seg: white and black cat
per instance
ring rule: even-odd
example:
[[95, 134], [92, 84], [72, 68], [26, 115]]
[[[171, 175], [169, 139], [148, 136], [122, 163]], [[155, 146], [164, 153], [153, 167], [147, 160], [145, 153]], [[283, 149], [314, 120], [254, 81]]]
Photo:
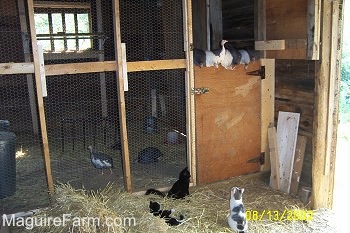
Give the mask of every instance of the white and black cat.
[[184, 216], [182, 215], [180, 215], [180, 219], [177, 219], [173, 217], [170, 217], [170, 216], [174, 211], [175, 213], [175, 209], [165, 210], [161, 210], [161, 207], [159, 203], [157, 202], [150, 201], [149, 207], [150, 209], [150, 213], [151, 213], [155, 216], [159, 216], [160, 218], [164, 218], [166, 223], [171, 226], [176, 226], [184, 222]]
[[[185, 167], [179, 174], [179, 179], [174, 183], [172, 187], [168, 192], [167, 197], [178, 199], [184, 198], [184, 197], [189, 195], [189, 188], [190, 178], [191, 176], [189, 170], [188, 172], [188, 167]], [[148, 189], [145, 194], [147, 195], [152, 194], [161, 195], [159, 196], [165, 197], [166, 195], [162, 192], [158, 190], [154, 189]]]
[[230, 213], [228, 217], [228, 223], [231, 229], [239, 233], [246, 233], [248, 229], [248, 223], [246, 219], [246, 213], [242, 199], [242, 195], [244, 191], [244, 188], [234, 187], [231, 189], [230, 208]]

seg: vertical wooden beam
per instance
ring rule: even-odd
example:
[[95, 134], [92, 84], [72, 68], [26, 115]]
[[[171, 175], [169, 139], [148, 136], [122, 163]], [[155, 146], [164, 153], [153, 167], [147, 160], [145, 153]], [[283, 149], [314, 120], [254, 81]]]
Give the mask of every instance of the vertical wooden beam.
[[[100, 89], [101, 99], [102, 115], [103, 117], [107, 117], [108, 113], [107, 96], [106, 91], [106, 81], [105, 74], [106, 73], [103, 72], [99, 73], [100, 79]], [[97, 30], [99, 34], [102, 34], [103, 30], [103, 24], [102, 11], [101, 0], [96, 0], [96, 4], [97, 24]], [[99, 37], [98, 40], [99, 55], [98, 56], [99, 61], [104, 61], [104, 54], [102, 53], [103, 49], [104, 39]]]
[[270, 161], [269, 149], [268, 138], [268, 128], [274, 125], [275, 101], [275, 59], [261, 59], [261, 66], [265, 66], [265, 78], [261, 82], [261, 97], [262, 95], [261, 102], [261, 152], [265, 152], [265, 164], [261, 166], [261, 170], [269, 170], [271, 166]]
[[130, 163], [127, 132], [126, 123], [125, 99], [124, 92], [123, 65], [122, 62], [121, 39], [120, 22], [120, 15], [119, 0], [113, 0], [113, 7], [114, 15], [113, 19], [114, 25], [114, 33], [115, 51], [115, 55], [117, 63], [116, 66], [117, 66], [116, 70], [118, 95], [119, 118], [120, 122], [120, 129], [122, 150], [124, 177], [125, 188], [127, 192], [132, 192], [131, 180]]
[[[266, 0], [254, 0], [254, 36], [256, 41], [265, 41], [266, 39]], [[262, 51], [263, 55], [263, 57], [266, 57], [266, 51]]]
[[206, 15], [205, 13], [206, 17], [206, 46], [207, 50], [211, 50], [212, 49], [211, 46], [211, 42], [210, 44], [211, 38], [211, 33], [210, 16], [210, 0], [206, 0], [205, 3], [206, 1]]
[[193, 31], [194, 36], [193, 41], [194, 39], [194, 46], [197, 48], [203, 49], [203, 50], [207, 49], [207, 19], [206, 15], [207, 15], [206, 11], [207, 7], [206, 6], [206, 2], [209, 0], [203, 0], [201, 1], [190, 1], [192, 2], [193, 16], [193, 29], [191, 25], [191, 27]]
[[308, 12], [307, 17], [308, 23], [307, 21], [308, 29], [307, 34], [308, 32], [307, 39], [307, 59], [310, 60], [319, 60], [319, 56], [320, 36], [320, 16], [321, 4], [320, 0], [308, 0]]
[[211, 32], [211, 36], [210, 40], [212, 49], [219, 48], [220, 41], [222, 40], [223, 34], [222, 12], [222, 0], [210, 0], [210, 11], [209, 9], [210, 14], [209, 15]]
[[183, 0], [184, 23], [185, 31], [184, 35], [187, 42], [185, 49], [186, 55], [186, 77], [185, 81], [186, 97], [186, 120], [187, 142], [187, 147], [188, 163], [190, 167], [191, 177], [193, 185], [196, 185], [197, 181], [196, 162], [195, 124], [195, 102], [194, 97], [191, 93], [192, 88], [194, 88], [194, 77], [193, 56], [193, 52], [191, 49], [191, 45], [193, 44], [192, 11], [192, 0]]
[[336, 79], [337, 71], [338, 45], [339, 31], [338, 33], [339, 3], [336, 1], [326, 0], [322, 2], [322, 15], [321, 20], [322, 24], [321, 39], [321, 55], [315, 83], [314, 120], [313, 129], [314, 133], [313, 144], [312, 185], [313, 183], [312, 202], [313, 208], [331, 208], [332, 204], [333, 189], [334, 183], [334, 163], [329, 163], [334, 160], [331, 156], [336, 154], [331, 152], [335, 145], [336, 141], [332, 137], [337, 128], [334, 124], [335, 94], [335, 86], [339, 85], [339, 79]]
[[326, 156], [324, 170], [324, 175], [329, 175], [330, 166], [331, 166], [330, 162], [331, 158], [330, 157], [332, 153], [333, 142], [332, 137], [333, 139], [333, 133], [334, 129], [333, 120], [335, 105], [335, 82], [337, 73], [336, 69], [337, 63], [337, 57], [338, 49], [337, 51], [338, 39], [338, 31], [339, 9], [339, 5], [337, 1], [333, 1], [332, 4], [331, 30], [331, 36], [330, 59], [330, 70], [329, 72], [330, 76], [328, 92], [328, 101], [327, 130], [326, 135], [327, 133], [326, 150]]
[[[341, 17], [339, 17], [338, 26], [338, 34], [339, 36], [337, 49], [338, 49], [337, 57], [337, 61], [335, 81], [335, 89], [334, 93], [335, 97], [335, 105], [333, 117], [333, 123], [334, 127], [332, 141], [333, 139], [331, 157], [330, 163], [335, 165], [333, 167], [334, 171], [337, 157], [337, 151], [338, 145], [337, 141], [338, 135], [339, 113], [340, 95], [341, 73], [341, 64], [342, 52], [341, 52], [343, 44], [343, 32], [345, 5], [350, 3], [348, 1], [346, 4], [344, 0], [342, 3], [342, 12], [339, 11], [339, 15], [341, 15]], [[333, 206], [334, 198], [335, 170], [334, 172], [334, 176], [331, 177], [330, 187], [330, 191], [331, 190], [329, 199], [332, 201], [332, 208]], [[340, 173], [339, 170], [338, 173]]]
[[40, 70], [40, 66], [37, 42], [35, 26], [34, 17], [34, 11], [33, 0], [28, 0], [28, 9], [30, 29], [31, 38], [34, 64], [34, 69], [36, 84], [39, 115], [41, 130], [43, 150], [44, 154], [45, 167], [46, 171], [47, 181], [49, 192], [52, 194], [54, 190], [52, 174], [51, 169], [51, 165], [49, 148], [47, 132], [45, 114], [43, 96], [43, 92], [41, 82]]
[[39, 65], [40, 77], [41, 81], [42, 97], [47, 97], [47, 93], [46, 78], [45, 72], [44, 57], [43, 49], [42, 45], [37, 45], [38, 47], [38, 57]]
[[[20, 20], [22, 36], [22, 41], [24, 56], [24, 61], [27, 62], [31, 62], [30, 47], [29, 42], [29, 38], [27, 38], [28, 34], [26, 15], [25, 5], [24, 4], [24, 0], [18, 0], [18, 8]], [[26, 74], [28, 89], [29, 100], [31, 109], [31, 113], [33, 130], [34, 134], [38, 134], [39, 131], [38, 120], [37, 108], [34, 90], [33, 74]]]

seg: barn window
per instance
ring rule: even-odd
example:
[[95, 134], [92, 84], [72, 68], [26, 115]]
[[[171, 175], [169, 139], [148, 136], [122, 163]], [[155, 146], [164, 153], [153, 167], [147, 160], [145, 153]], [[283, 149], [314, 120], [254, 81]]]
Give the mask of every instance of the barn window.
[[90, 4], [82, 3], [75, 3], [73, 4], [57, 2], [46, 2], [42, 1], [34, 3], [34, 11], [35, 25], [38, 44], [42, 45], [45, 52], [46, 53], [86, 51], [92, 48], [91, 19], [91, 9]]

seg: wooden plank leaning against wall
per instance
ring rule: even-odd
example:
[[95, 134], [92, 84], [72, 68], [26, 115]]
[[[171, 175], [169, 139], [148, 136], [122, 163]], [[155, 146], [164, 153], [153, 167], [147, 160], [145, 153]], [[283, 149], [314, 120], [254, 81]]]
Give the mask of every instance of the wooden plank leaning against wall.
[[38, 48], [35, 29], [34, 15], [34, 11], [33, 0], [28, 0], [28, 9], [30, 29], [31, 38], [32, 44], [33, 56], [34, 64], [38, 64], [34, 66], [35, 80], [36, 80], [37, 98], [39, 113], [40, 124], [41, 128], [42, 140], [44, 155], [45, 166], [48, 185], [49, 192], [52, 194], [54, 190], [53, 183], [51, 168], [51, 163], [50, 159], [48, 139], [47, 132], [45, 115], [44, 106], [43, 95], [43, 91], [41, 83], [41, 74], [40, 61], [38, 52]]

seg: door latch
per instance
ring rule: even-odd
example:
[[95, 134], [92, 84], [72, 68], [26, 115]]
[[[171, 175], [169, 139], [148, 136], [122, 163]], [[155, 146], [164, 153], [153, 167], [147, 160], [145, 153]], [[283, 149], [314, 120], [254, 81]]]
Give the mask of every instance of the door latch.
[[191, 94], [195, 95], [193, 94], [204, 94], [209, 92], [209, 88], [204, 87], [202, 88], [192, 88], [191, 93]]

